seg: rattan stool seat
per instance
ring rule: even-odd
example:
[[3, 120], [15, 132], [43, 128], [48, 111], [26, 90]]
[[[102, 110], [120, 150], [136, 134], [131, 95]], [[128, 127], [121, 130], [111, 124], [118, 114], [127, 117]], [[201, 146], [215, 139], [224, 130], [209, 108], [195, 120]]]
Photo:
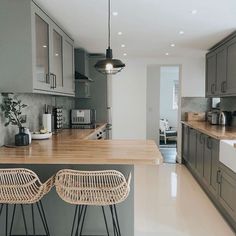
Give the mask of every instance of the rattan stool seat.
[[0, 169], [0, 204], [32, 204], [37, 202], [46, 194], [50, 191], [54, 184], [54, 177], [49, 178], [45, 183], [41, 183], [41, 182], [37, 175], [32, 171], [28, 169], [22, 168], [14, 168], [12, 169]]
[[99, 205], [97, 206], [113, 205], [121, 202], [125, 200], [129, 193], [130, 189], [130, 185], [131, 173], [127, 181], [126, 180], [123, 174], [118, 171], [114, 170], [92, 171], [82, 171], [67, 169], [63, 169], [56, 174], [55, 181], [56, 190], [59, 196], [66, 202], [71, 204], [88, 205]]

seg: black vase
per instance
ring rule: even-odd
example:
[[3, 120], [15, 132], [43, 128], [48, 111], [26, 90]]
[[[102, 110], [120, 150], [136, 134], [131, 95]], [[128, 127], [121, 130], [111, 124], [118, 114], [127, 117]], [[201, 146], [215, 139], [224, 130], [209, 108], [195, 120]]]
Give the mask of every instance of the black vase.
[[29, 145], [29, 135], [25, 133], [24, 128], [25, 127], [19, 127], [19, 133], [15, 135], [15, 145], [18, 146], [25, 146]]

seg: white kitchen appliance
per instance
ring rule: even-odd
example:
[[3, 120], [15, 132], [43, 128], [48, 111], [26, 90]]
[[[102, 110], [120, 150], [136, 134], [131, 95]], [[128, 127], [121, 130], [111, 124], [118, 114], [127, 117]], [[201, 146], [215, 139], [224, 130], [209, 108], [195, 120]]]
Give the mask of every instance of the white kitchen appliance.
[[94, 127], [96, 123], [96, 110], [94, 109], [73, 109], [75, 110], [71, 110], [71, 128], [94, 128]]

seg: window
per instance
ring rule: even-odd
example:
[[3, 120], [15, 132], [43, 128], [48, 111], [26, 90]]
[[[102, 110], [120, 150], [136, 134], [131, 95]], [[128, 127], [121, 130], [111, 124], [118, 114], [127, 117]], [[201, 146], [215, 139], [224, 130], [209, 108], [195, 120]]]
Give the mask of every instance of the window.
[[173, 101], [172, 108], [175, 110], [179, 109], [178, 108], [178, 98], [179, 86], [179, 82], [178, 80], [174, 80], [173, 87]]

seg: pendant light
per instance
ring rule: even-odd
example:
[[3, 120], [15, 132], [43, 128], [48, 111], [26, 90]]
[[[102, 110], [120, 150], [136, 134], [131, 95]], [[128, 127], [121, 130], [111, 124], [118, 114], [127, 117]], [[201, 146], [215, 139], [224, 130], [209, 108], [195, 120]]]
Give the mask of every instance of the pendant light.
[[95, 65], [96, 70], [102, 73], [103, 74], [110, 75], [115, 74], [121, 71], [125, 66], [125, 65], [121, 60], [117, 59], [113, 59], [112, 50], [110, 47], [110, 43], [111, 39], [110, 40], [111, 28], [111, 5], [110, 1], [112, 0], [108, 0], [108, 47], [106, 50], [106, 59], [98, 61]]

